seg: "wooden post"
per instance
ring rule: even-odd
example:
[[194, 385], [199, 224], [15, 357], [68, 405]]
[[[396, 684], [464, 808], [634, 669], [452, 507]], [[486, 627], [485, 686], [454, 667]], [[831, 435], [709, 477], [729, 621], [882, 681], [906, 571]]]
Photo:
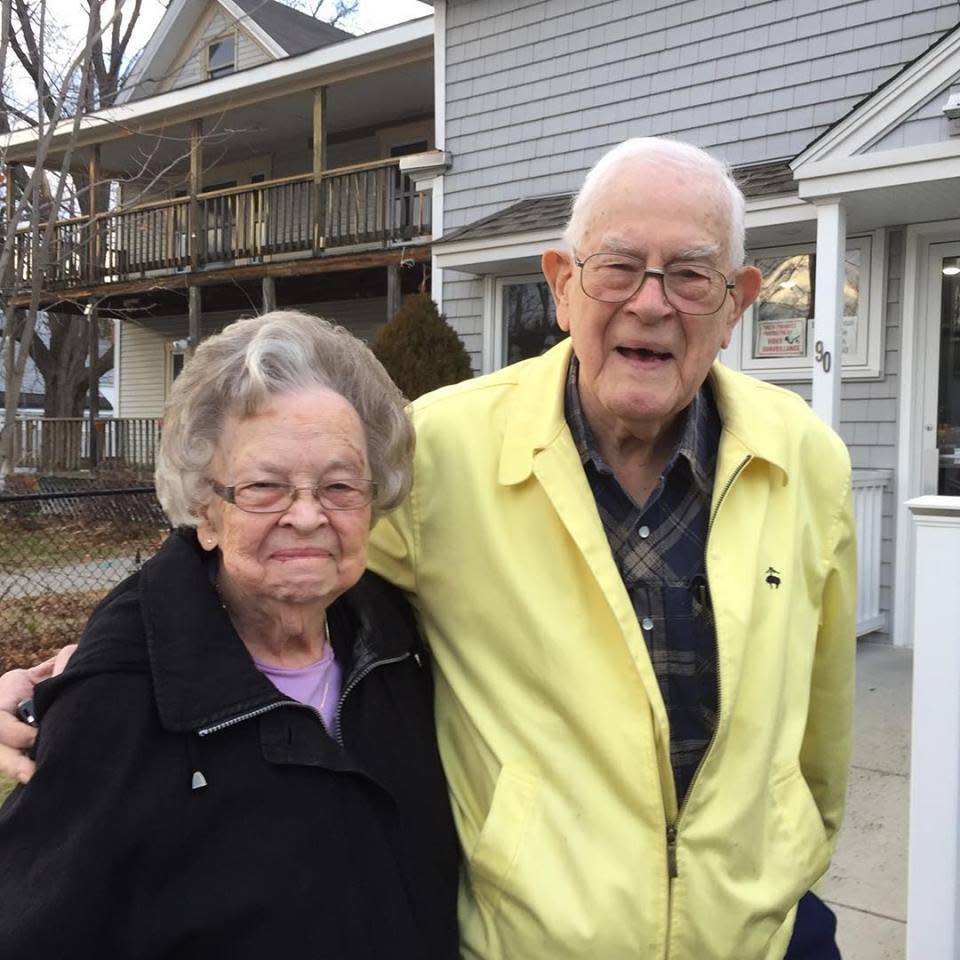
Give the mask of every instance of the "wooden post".
[[201, 336], [200, 328], [201, 312], [201, 292], [199, 286], [191, 285], [188, 289], [188, 342], [190, 355], [195, 351], [200, 342]]
[[276, 287], [275, 278], [271, 276], [264, 276], [262, 279], [262, 312], [267, 313], [277, 309]]
[[[14, 195], [15, 177], [15, 163], [6, 163], [4, 168], [5, 180], [5, 216], [2, 237], [4, 244], [6, 241], [7, 231], [14, 220], [16, 207]], [[14, 227], [11, 237], [13, 248], [11, 260], [8, 269], [8, 275], [11, 279], [11, 292], [15, 293], [19, 288], [20, 266], [17, 262], [17, 245], [16, 231]], [[7, 278], [0, 278], [1, 282]]]
[[201, 240], [202, 226], [200, 222], [200, 216], [198, 196], [201, 190], [202, 154], [202, 120], [195, 120], [191, 125], [189, 192], [189, 250], [191, 271], [195, 271], [199, 268], [201, 256]]
[[326, 199], [322, 175], [326, 167], [326, 87], [320, 87], [314, 91], [313, 118], [313, 166], [314, 188], [314, 218], [313, 231], [315, 255], [320, 255], [325, 247]]
[[99, 459], [97, 445], [97, 435], [96, 431], [99, 411], [99, 384], [95, 372], [99, 351], [98, 320], [98, 305], [96, 300], [91, 300], [84, 309], [88, 319], [88, 360], [90, 372], [89, 381], [89, 455], [90, 469], [95, 471]]
[[400, 305], [401, 295], [401, 288], [399, 270], [398, 264], [389, 264], [387, 268], [387, 322], [391, 321], [395, 316]]
[[100, 145], [96, 144], [92, 148], [88, 166], [89, 188], [89, 199], [87, 254], [87, 266], [88, 280], [94, 284], [99, 282], [99, 263], [97, 217], [98, 212], [97, 195], [100, 176]]

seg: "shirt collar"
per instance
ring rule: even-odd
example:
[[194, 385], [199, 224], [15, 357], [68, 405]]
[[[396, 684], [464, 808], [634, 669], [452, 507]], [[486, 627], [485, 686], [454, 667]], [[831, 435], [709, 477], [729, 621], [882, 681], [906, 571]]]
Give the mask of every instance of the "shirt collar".
[[[707, 498], [711, 494], [721, 427], [721, 421], [707, 380], [681, 415], [684, 419], [683, 429], [664, 472], [664, 476], [670, 473], [681, 456], [689, 463], [692, 478], [700, 490]], [[586, 466], [589, 462], [601, 473], [612, 476], [613, 472], [602, 456], [582, 407], [578, 386], [579, 361], [574, 354], [569, 364], [565, 392], [565, 416], [582, 463]]]

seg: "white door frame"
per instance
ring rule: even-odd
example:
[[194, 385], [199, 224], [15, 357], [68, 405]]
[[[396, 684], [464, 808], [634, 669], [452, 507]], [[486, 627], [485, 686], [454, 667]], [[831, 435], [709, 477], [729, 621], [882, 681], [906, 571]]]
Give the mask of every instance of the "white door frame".
[[907, 226], [905, 241], [905, 267], [901, 322], [898, 451], [896, 493], [896, 548], [894, 578], [894, 643], [899, 646], [913, 646], [913, 590], [912, 561], [914, 554], [914, 532], [909, 512], [903, 503], [923, 493], [922, 462], [923, 432], [930, 424], [924, 424], [926, 384], [938, 375], [939, 329], [929, 322], [930, 248], [935, 244], [960, 240], [960, 219]]

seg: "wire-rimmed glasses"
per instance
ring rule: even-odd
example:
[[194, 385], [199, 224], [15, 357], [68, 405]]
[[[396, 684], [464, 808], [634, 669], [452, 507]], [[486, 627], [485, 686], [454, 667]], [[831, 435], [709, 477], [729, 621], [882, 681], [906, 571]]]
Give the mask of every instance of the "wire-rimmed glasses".
[[664, 298], [678, 312], [690, 315], [711, 315], [720, 310], [728, 291], [735, 288], [736, 282], [730, 280], [720, 271], [699, 262], [674, 262], [661, 269], [647, 267], [645, 261], [627, 254], [599, 252], [580, 260], [575, 254], [574, 262], [580, 269], [581, 288], [588, 297], [602, 302], [619, 303], [631, 299], [639, 290], [648, 276], [659, 277], [662, 281]]

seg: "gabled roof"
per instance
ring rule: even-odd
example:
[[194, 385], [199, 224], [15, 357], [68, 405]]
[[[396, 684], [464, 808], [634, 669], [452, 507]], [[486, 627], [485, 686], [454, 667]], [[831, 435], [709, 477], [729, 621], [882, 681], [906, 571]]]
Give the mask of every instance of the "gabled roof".
[[[212, 0], [218, 4], [251, 35], [273, 60], [278, 60], [350, 39], [353, 35], [324, 23], [274, 0]], [[176, 58], [182, 50], [211, 0], [171, 0], [159, 24], [131, 70], [115, 102], [122, 103], [147, 97], [155, 93], [157, 86], [169, 73]]]
[[249, 17], [278, 43], [288, 55], [294, 55], [352, 38], [353, 34], [321, 21], [298, 10], [273, 0], [233, 0]]
[[960, 25], [947, 31], [926, 50], [852, 107], [848, 112], [819, 135], [790, 163], [795, 171], [810, 164], [849, 158], [863, 152], [908, 116], [928, 98], [955, 80], [960, 72]]

